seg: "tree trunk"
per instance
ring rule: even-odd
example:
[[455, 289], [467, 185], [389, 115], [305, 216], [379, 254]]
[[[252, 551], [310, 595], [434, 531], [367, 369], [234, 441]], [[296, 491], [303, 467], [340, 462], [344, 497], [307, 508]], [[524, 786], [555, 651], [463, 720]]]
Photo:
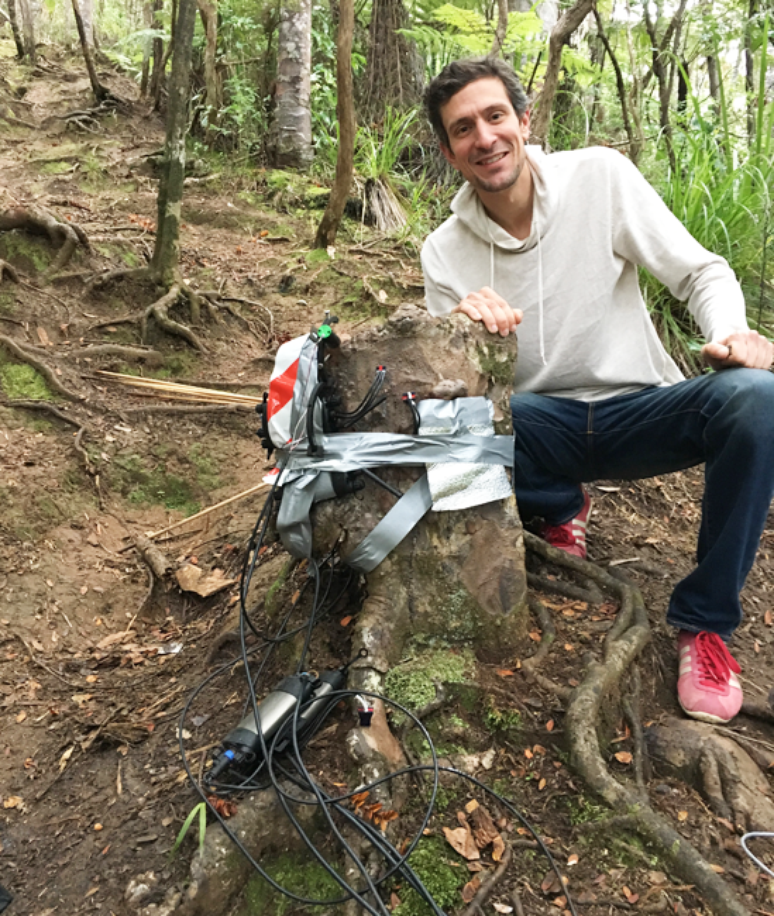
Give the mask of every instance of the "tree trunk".
[[33, 18], [29, 0], [18, 0], [21, 15], [25, 50], [30, 61], [34, 66], [36, 62], [36, 45]]
[[91, 49], [86, 33], [85, 25], [79, 7], [78, 0], [72, 0], [72, 5], [83, 54], [93, 93], [97, 102], [100, 103], [106, 100], [109, 94], [107, 90], [101, 85], [98, 79]]
[[422, 78], [422, 67], [412, 43], [399, 33], [400, 29], [408, 27], [409, 22], [402, 0], [373, 0], [365, 88], [363, 96], [363, 108], [373, 120], [380, 121], [387, 106], [405, 108], [417, 102], [421, 94]]
[[354, 31], [354, 0], [340, 0], [338, 13], [337, 52], [337, 110], [339, 129], [339, 141], [335, 179], [328, 205], [318, 228], [315, 244], [317, 248], [326, 248], [334, 243], [344, 210], [352, 179], [356, 123], [355, 118], [351, 56]]
[[553, 103], [558, 84], [561, 61], [562, 48], [593, 8], [593, 0], [575, 0], [574, 4], [565, 11], [552, 31], [549, 40], [549, 57], [543, 86], [536, 115], [532, 121], [532, 133], [540, 141], [547, 141], [551, 120]]
[[[161, 37], [153, 38], [152, 55], [153, 62], [150, 80], [150, 94], [154, 101], [154, 108], [158, 109], [164, 78], [163, 70], [164, 52], [163, 41]], [[152, 29], [159, 31], [162, 26], [159, 14], [163, 7], [163, 0], [153, 0], [153, 16]]]
[[94, 5], [93, 0], [80, 0], [80, 12], [83, 23], [84, 31], [87, 45], [91, 48], [95, 47], [94, 30]]
[[279, 167], [305, 169], [311, 164], [313, 157], [311, 130], [311, 0], [289, 0], [282, 6], [277, 53], [276, 108], [270, 145], [271, 157], [274, 165]]
[[186, 156], [185, 142], [188, 126], [188, 108], [193, 37], [197, 7], [196, 0], [180, 0], [180, 4], [174, 37], [175, 47], [170, 78], [167, 110], [165, 151], [158, 196], [158, 212], [156, 240], [151, 265], [163, 286], [171, 286], [176, 278], [179, 260], [179, 241], [180, 219]]
[[596, 20], [598, 33], [610, 59], [616, 75], [616, 85], [621, 107], [623, 121], [629, 144], [629, 154], [632, 161], [636, 166], [641, 150], [641, 146], [633, 130], [629, 114], [629, 108], [623, 75], [620, 65], [605, 32], [601, 18], [595, 6], [594, 15]]
[[[141, 74], [140, 93], [143, 98], [147, 96], [148, 92], [150, 76], [150, 62], [153, 46], [153, 42], [146, 39], [143, 43], [143, 60]], [[154, 22], [154, 7], [151, 0], [146, 0], [143, 4], [143, 19], [145, 28], [149, 29], [153, 28]]]
[[709, 85], [709, 92], [712, 99], [712, 108], [717, 116], [720, 106], [720, 85], [718, 75], [718, 69], [717, 58], [713, 55], [707, 55], [706, 62]]
[[755, 137], [755, 102], [754, 57], [752, 47], [752, 35], [753, 21], [758, 14], [759, 6], [758, 0], [748, 0], [748, 17], [744, 33], [745, 83], [745, 88], [747, 96], [746, 106], [747, 116], [747, 130], [748, 138], [751, 148], [754, 143]]
[[217, 0], [198, 0], [198, 6], [205, 33], [206, 40], [204, 54], [205, 98], [205, 104], [207, 108], [207, 128], [208, 132], [217, 125], [221, 104], [221, 95], [216, 70], [217, 38]]
[[16, 4], [16, 0], [8, 0], [8, 7], [14, 41], [17, 51], [17, 58], [20, 60], [25, 57], [25, 49], [21, 31], [19, 27]]
[[492, 46], [489, 55], [491, 57], [497, 57], [501, 53], [506, 37], [508, 22], [508, 0], [498, 0], [498, 22]]

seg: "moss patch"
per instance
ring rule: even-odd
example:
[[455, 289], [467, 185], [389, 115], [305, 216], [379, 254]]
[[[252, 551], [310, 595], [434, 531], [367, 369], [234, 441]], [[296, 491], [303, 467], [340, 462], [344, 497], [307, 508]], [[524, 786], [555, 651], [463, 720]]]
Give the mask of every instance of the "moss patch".
[[493, 339], [492, 343], [481, 344], [476, 347], [476, 354], [482, 372], [496, 383], [501, 385], [508, 386], [513, 384], [515, 363], [511, 355], [499, 346], [497, 340]]
[[[454, 854], [444, 841], [438, 838], [421, 839], [409, 858], [408, 862], [440, 909], [447, 912], [457, 909], [462, 902], [460, 891], [469, 878], [469, 874], [462, 864], [461, 858]], [[434, 912], [416, 890], [406, 885], [396, 888], [396, 892], [401, 902], [393, 911], [393, 916], [430, 916]]]
[[463, 684], [474, 670], [474, 658], [470, 651], [453, 652], [449, 650], [435, 650], [420, 653], [415, 657], [391, 668], [385, 679], [385, 692], [387, 696], [411, 710], [420, 708], [433, 700], [436, 695], [434, 679], [446, 684]]
[[190, 483], [179, 476], [169, 473], [161, 467], [147, 468], [138, 454], [116, 456], [113, 463], [113, 469], [110, 476], [122, 495], [131, 503], [140, 505], [161, 504], [169, 510], [178, 510], [187, 516], [199, 511], [201, 507]]
[[0, 362], [0, 385], [9, 399], [46, 400], [53, 400], [54, 397], [44, 379], [35, 369], [28, 365], [4, 362]]
[[[287, 854], [266, 863], [262, 862], [267, 872], [278, 884], [295, 894], [309, 900], [332, 901], [342, 897], [343, 890], [336, 880], [308, 853], [294, 856]], [[253, 916], [258, 913], [264, 916], [283, 916], [287, 913], [299, 911], [299, 904], [276, 890], [257, 874], [249, 882], [244, 892], [243, 904], [236, 910], [236, 916]], [[318, 913], [323, 912], [323, 906], [303, 907], [303, 912]]]
[[47, 243], [42, 237], [29, 236], [22, 232], [15, 230], [0, 234], [0, 259], [9, 261], [26, 273], [42, 273], [49, 267], [52, 255]]

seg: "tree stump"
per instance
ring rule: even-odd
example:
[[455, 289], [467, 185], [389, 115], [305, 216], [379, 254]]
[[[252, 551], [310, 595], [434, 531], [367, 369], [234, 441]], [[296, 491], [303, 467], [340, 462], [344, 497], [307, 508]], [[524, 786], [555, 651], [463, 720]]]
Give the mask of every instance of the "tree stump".
[[[506, 498], [455, 511], [429, 511], [404, 540], [366, 578], [367, 597], [355, 631], [356, 648], [366, 648], [369, 656], [357, 665], [361, 687], [380, 685], [381, 677], [403, 657], [410, 643], [414, 650], [466, 644], [485, 660], [501, 660], [512, 653], [523, 639], [526, 610], [526, 581], [522, 529], [514, 497], [511, 492]], [[377, 364], [387, 367], [386, 401], [363, 420], [369, 431], [413, 433], [413, 416], [401, 396], [410, 390], [418, 399], [487, 396], [493, 403], [495, 421], [501, 433], [510, 433], [509, 393], [517, 351], [516, 336], [505, 339], [494, 336], [462, 315], [439, 321], [428, 316], [425, 310], [405, 304], [382, 325], [343, 342], [331, 359], [331, 370], [347, 409], [352, 410], [367, 389]], [[337, 543], [343, 560], [394, 504], [396, 497], [370, 480], [361, 492], [316, 506], [313, 517], [316, 555], [325, 554]], [[421, 468], [390, 467], [376, 470], [382, 480], [403, 492], [423, 473]]]

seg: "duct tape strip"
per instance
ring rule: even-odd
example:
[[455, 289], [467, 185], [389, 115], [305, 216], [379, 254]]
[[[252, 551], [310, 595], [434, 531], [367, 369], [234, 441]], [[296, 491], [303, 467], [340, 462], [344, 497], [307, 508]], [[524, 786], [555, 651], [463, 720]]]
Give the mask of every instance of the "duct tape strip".
[[371, 571], [394, 549], [422, 518], [432, 506], [432, 499], [426, 473], [410, 488], [375, 527], [344, 560], [348, 566], [358, 571], [366, 573]]
[[280, 450], [281, 457], [288, 460], [284, 467], [289, 471], [311, 469], [322, 471], [345, 472], [367, 467], [395, 465], [414, 466], [434, 463], [459, 462], [482, 464], [497, 464], [511, 467], [513, 463], [513, 436], [484, 437], [468, 433], [416, 436], [372, 432], [368, 433], [343, 433], [320, 436], [320, 455], [310, 456], [300, 450]]

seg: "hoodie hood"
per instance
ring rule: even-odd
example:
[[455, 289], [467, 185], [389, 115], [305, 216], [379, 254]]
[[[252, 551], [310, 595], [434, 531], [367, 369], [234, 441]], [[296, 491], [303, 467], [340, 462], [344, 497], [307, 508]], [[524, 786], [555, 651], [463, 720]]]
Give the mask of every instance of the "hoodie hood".
[[538, 145], [526, 146], [527, 162], [533, 177], [533, 219], [529, 236], [522, 240], [515, 238], [489, 217], [481, 201], [473, 187], [467, 181], [456, 195], [451, 205], [452, 212], [476, 235], [488, 244], [492, 244], [498, 248], [513, 252], [528, 250], [536, 246], [540, 237], [544, 236], [551, 224], [556, 202], [545, 181], [542, 165], [546, 157]]
[[516, 253], [529, 250], [536, 247], [538, 256], [538, 311], [540, 356], [543, 366], [547, 365], [545, 346], [544, 323], [543, 278], [541, 239], [549, 229], [556, 202], [549, 191], [542, 169], [543, 153], [539, 146], [526, 146], [527, 167], [531, 170], [533, 181], [533, 211], [529, 235], [524, 239], [517, 239], [489, 217], [478, 195], [467, 181], [452, 201], [451, 210], [472, 232], [489, 245], [490, 255], [489, 287], [497, 292], [496, 249]]

